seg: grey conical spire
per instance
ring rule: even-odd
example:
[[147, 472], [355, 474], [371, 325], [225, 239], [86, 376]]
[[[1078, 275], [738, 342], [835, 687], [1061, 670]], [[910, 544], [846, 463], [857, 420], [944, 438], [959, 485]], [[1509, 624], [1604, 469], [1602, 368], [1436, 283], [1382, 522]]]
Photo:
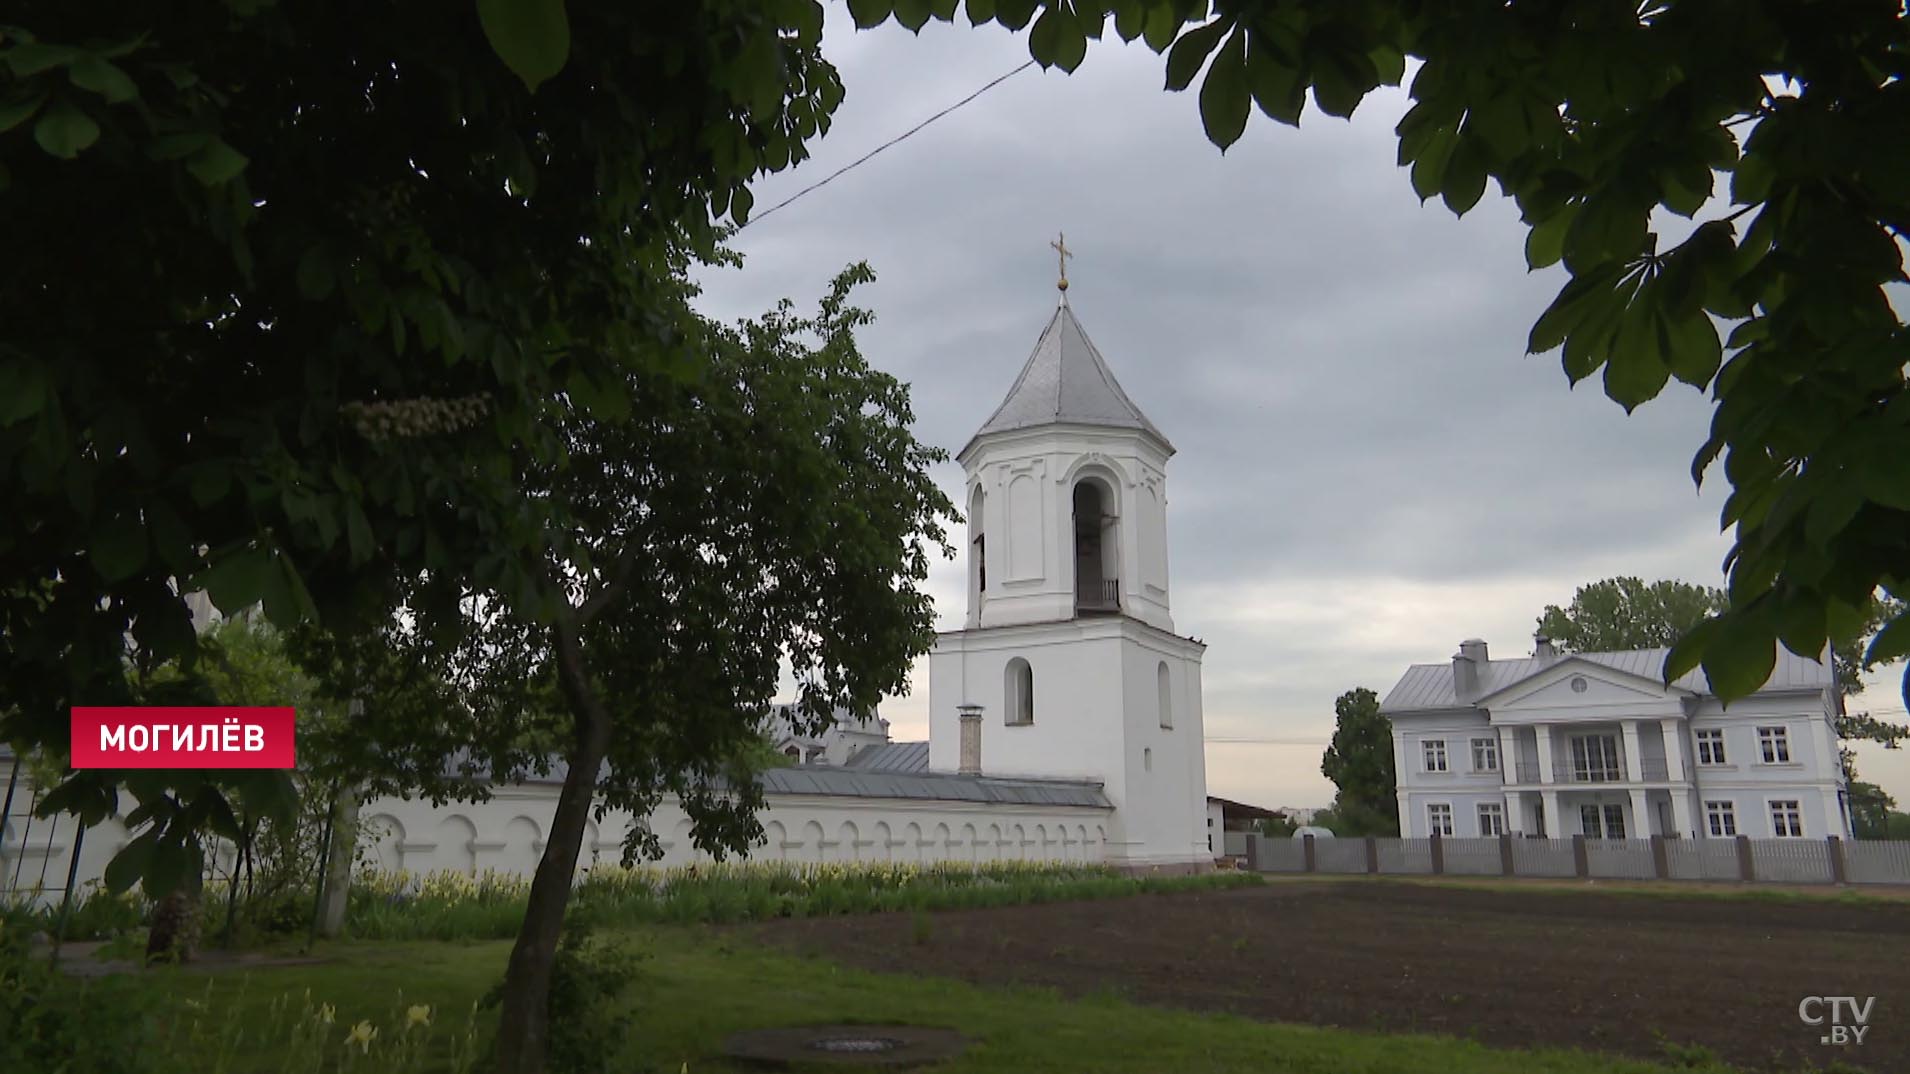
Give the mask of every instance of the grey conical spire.
[[1071, 424], [1132, 429], [1150, 434], [1172, 453], [1172, 445], [1128, 397], [1066, 303], [1060, 305], [1007, 396], [970, 442], [990, 434], [1053, 424]]

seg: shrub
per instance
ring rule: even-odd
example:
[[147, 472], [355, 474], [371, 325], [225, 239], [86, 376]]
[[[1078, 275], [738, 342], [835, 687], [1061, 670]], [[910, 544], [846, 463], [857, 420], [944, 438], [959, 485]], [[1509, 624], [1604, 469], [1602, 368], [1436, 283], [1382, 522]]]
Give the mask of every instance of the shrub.
[[[1253, 874], [1215, 873], [1176, 877], [1123, 875], [1103, 866], [1016, 862], [970, 864], [852, 863], [806, 864], [736, 862], [675, 867], [591, 867], [579, 881], [572, 906], [600, 926], [613, 927], [656, 922], [714, 924], [785, 917], [998, 906], [1171, 891], [1227, 888], [1260, 882]], [[476, 877], [442, 872], [423, 876], [362, 872], [351, 894], [349, 928], [356, 937], [375, 939], [506, 939], [516, 934], [528, 895], [528, 879], [489, 871]]]
[[29, 952], [25, 935], [8, 926], [0, 926], [0, 1071], [68, 1071], [74, 1074], [146, 1074], [156, 1052], [154, 1007], [151, 995], [125, 979], [103, 978], [76, 980], [60, 974], [49, 962]]

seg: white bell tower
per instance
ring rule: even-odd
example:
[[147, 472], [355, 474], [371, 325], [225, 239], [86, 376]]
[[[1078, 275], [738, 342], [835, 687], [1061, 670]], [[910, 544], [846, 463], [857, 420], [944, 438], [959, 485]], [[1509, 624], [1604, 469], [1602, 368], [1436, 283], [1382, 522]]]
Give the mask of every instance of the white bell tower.
[[991, 775], [1099, 780], [1115, 809], [1108, 828], [1110, 863], [1133, 866], [1212, 865], [1207, 839], [1200, 673], [1204, 645], [1175, 634], [1170, 613], [1165, 470], [1174, 448], [1122, 389], [1068, 305], [1064, 243], [1056, 242], [1063, 268], [1060, 304], [1004, 400], [956, 457], [965, 470], [969, 605], [964, 630], [940, 635], [930, 661], [931, 769], [958, 770], [960, 705], [982, 706], [981, 771]]

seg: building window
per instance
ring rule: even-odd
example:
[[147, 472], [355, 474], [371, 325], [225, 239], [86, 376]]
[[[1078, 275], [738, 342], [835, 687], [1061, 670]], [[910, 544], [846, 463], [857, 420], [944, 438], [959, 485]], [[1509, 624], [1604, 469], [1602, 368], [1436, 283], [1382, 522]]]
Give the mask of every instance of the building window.
[[1452, 808], [1450, 804], [1442, 803], [1436, 803], [1428, 805], [1429, 834], [1445, 837], [1454, 835]]
[[1615, 782], [1623, 779], [1616, 737], [1609, 735], [1577, 735], [1570, 739], [1573, 780], [1580, 782]]
[[1589, 838], [1602, 838], [1618, 840], [1626, 839], [1626, 825], [1623, 806], [1616, 804], [1599, 805], [1595, 804], [1581, 805], [1581, 826], [1583, 834]]
[[1004, 708], [1006, 723], [1010, 725], [1028, 725], [1034, 722], [1034, 707], [1031, 666], [1026, 659], [1017, 657], [1009, 661], [1006, 668], [1006, 704]]
[[1796, 800], [1772, 800], [1770, 804], [1773, 832], [1774, 836], [1782, 838], [1795, 837], [1802, 837], [1804, 833], [1801, 821], [1800, 803]]
[[1498, 803], [1480, 803], [1477, 808], [1479, 833], [1483, 837], [1496, 837], [1505, 833], [1504, 806]]
[[1726, 763], [1723, 729], [1706, 729], [1693, 732], [1696, 744], [1698, 763], [1706, 766], [1722, 765]]
[[1787, 728], [1780, 726], [1774, 727], [1759, 727], [1757, 730], [1763, 764], [1789, 763], [1791, 758], [1789, 749]]
[[1157, 665], [1157, 691], [1159, 715], [1159, 726], [1164, 729], [1173, 729], [1171, 677], [1169, 668], [1164, 660]]
[[1499, 770], [1498, 743], [1496, 738], [1471, 738], [1472, 765], [1475, 772], [1495, 772]]
[[1423, 743], [1423, 760], [1425, 772], [1445, 772], [1449, 770], [1446, 743], [1443, 739], [1427, 740]]
[[1706, 818], [1709, 834], [1714, 837], [1735, 837], [1737, 833], [1734, 802], [1729, 801], [1705, 801]]

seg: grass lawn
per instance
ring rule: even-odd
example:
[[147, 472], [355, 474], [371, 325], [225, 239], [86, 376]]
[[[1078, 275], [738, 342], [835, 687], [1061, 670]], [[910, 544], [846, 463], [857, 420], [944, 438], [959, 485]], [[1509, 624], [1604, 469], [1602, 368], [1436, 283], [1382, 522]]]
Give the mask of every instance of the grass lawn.
[[[1500, 1050], [1449, 1038], [1376, 1034], [1267, 1023], [1136, 1006], [1112, 995], [1075, 1002], [1041, 990], [984, 988], [942, 980], [868, 973], [758, 948], [738, 934], [701, 926], [653, 926], [625, 933], [646, 954], [637, 983], [624, 999], [636, 1015], [636, 1033], [625, 1058], [608, 1069], [678, 1073], [737, 1070], [716, 1057], [725, 1035], [744, 1029], [815, 1022], [905, 1022], [956, 1028], [977, 1041], [964, 1056], [937, 1071], [1061, 1072], [1194, 1071], [1312, 1074], [1380, 1074], [1437, 1071], [1453, 1074], [1645, 1074], [1665, 1067], [1583, 1053]], [[290, 1054], [283, 1026], [287, 1009], [335, 1003], [336, 1019], [326, 1030], [332, 1052], [350, 1025], [367, 1018], [380, 1028], [381, 1046], [400, 1033], [406, 1005], [428, 1003], [435, 1007], [432, 1027], [413, 1031], [413, 1041], [429, 1032], [433, 1052], [441, 1054], [466, 1035], [470, 1006], [500, 976], [509, 948], [504, 941], [468, 942], [347, 943], [320, 948], [323, 964], [206, 974], [188, 970], [151, 972], [141, 979], [177, 1017], [216, 1030], [224, 1056], [190, 1056], [206, 1072], [308, 1069]], [[376, 1052], [359, 1069], [385, 1068]]]

